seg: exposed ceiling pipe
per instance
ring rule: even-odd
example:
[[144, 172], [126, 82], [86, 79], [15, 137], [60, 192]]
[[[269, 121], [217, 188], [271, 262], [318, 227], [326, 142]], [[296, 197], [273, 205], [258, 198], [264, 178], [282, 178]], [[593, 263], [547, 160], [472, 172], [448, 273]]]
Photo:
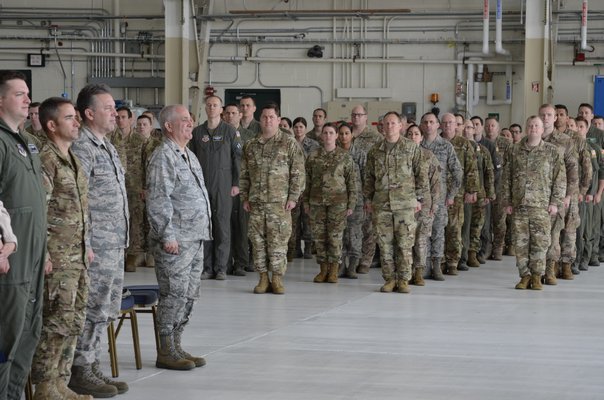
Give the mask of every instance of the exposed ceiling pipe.
[[505, 55], [509, 55], [510, 53], [502, 47], [502, 0], [497, 0], [496, 19], [496, 32], [495, 47], [496, 45], [495, 52], [498, 54]]
[[593, 46], [587, 46], [587, 28], [588, 6], [588, 0], [583, 0], [582, 4], [581, 23], [581, 51], [587, 51], [592, 52], [595, 50]]
[[489, 0], [484, 0], [483, 4], [483, 42], [482, 53], [486, 55], [487, 54], [489, 53]]

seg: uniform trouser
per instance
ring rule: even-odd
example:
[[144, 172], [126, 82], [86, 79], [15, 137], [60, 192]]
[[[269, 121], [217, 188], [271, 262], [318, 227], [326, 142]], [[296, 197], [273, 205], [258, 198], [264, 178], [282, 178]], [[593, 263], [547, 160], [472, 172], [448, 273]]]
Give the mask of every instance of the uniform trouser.
[[580, 202], [578, 206], [580, 219], [580, 223], [576, 234], [576, 262], [577, 266], [583, 264], [587, 265], [588, 264], [591, 251], [591, 246], [590, 239], [591, 233], [590, 229], [592, 224], [591, 218], [593, 214], [593, 203]]
[[448, 208], [448, 222], [445, 231], [446, 238], [445, 245], [445, 254], [446, 264], [449, 266], [457, 266], [461, 258], [463, 244], [462, 241], [462, 228], [464, 217], [464, 204], [463, 197], [459, 198], [455, 198], [454, 204]]
[[239, 194], [233, 198], [233, 204], [231, 218], [231, 257], [233, 261], [233, 269], [243, 269], [249, 266], [250, 262], [249, 257], [248, 227], [249, 215], [244, 209]]
[[521, 277], [532, 274], [543, 275], [545, 270], [546, 260], [546, 255], [551, 239], [551, 219], [546, 209], [531, 207], [519, 207], [513, 209], [513, 234], [516, 258], [516, 263]]
[[577, 229], [580, 224], [580, 219], [577, 195], [572, 197], [569, 207], [566, 211], [564, 221], [565, 225], [561, 233], [560, 242], [561, 251], [560, 262], [573, 263], [576, 257], [577, 253], [576, 243]]
[[311, 219], [304, 209], [304, 205], [301, 198], [297, 203], [295, 208], [291, 210], [292, 220], [292, 232], [288, 244], [288, 252], [293, 254], [296, 250], [297, 244], [301, 239], [308, 243], [312, 240]]
[[124, 248], [94, 249], [94, 259], [87, 270], [90, 281], [89, 292], [86, 309], [86, 317], [82, 333], [78, 339], [73, 364], [75, 366], [83, 366], [90, 365], [100, 359], [102, 338], [106, 336], [106, 330], [110, 322], [116, 320], [119, 314], [121, 305], [124, 272], [122, 267], [124, 258]]
[[153, 252], [156, 264], [155, 270], [159, 288], [159, 300], [157, 314], [159, 335], [164, 336], [172, 335], [175, 330], [182, 330], [189, 320], [195, 302], [200, 296], [202, 265], [204, 257], [204, 250], [203, 241], [178, 241], [179, 251], [177, 255], [167, 253], [160, 242], [154, 240], [153, 247]]
[[506, 215], [506, 228], [505, 241], [504, 243], [506, 247], [512, 246], [513, 241], [512, 232], [512, 227], [511, 229], [512, 223], [512, 216], [510, 215]]
[[598, 260], [601, 253], [604, 257], [603, 251], [604, 243], [604, 199], [594, 206], [594, 241], [595, 241], [591, 257], [592, 261]]
[[398, 279], [402, 279], [407, 281], [411, 280], [413, 258], [412, 251], [416, 227], [416, 221], [413, 209], [393, 210], [374, 210], [373, 214], [374, 224], [376, 230], [377, 242], [380, 249], [380, 257], [383, 280]]
[[473, 217], [473, 204], [468, 203], [464, 203], [464, 216], [463, 223], [461, 231], [462, 237], [462, 245], [461, 260], [464, 264], [467, 263], [468, 257], [468, 253], [470, 246], [470, 240], [471, 224]]
[[429, 210], [422, 208], [416, 215], [416, 222], [417, 220], [413, 249], [413, 268], [423, 268], [427, 276], [431, 273], [425, 270], [427, 262], [427, 255], [429, 247], [429, 242], [432, 232], [432, 226], [434, 217], [430, 215]]
[[276, 274], [281, 275], [285, 274], [287, 266], [287, 245], [291, 232], [291, 215], [290, 211], [285, 211], [283, 203], [252, 203], [251, 206], [249, 225], [249, 235], [252, 246], [252, 250], [254, 265], [258, 272], [266, 272], [271, 271]]
[[432, 232], [429, 243], [429, 254], [431, 258], [442, 258], [444, 254], [445, 230], [448, 220], [448, 210], [444, 203], [443, 203], [436, 206], [436, 210], [434, 214], [434, 218], [432, 226]]
[[362, 255], [361, 259], [360, 264], [365, 267], [370, 267], [372, 263], [375, 254], [376, 244], [376, 232], [373, 223], [372, 219], [373, 219], [372, 215], [368, 213], [365, 217], [362, 226], [363, 237], [362, 246]]
[[23, 393], [23, 388], [31, 368], [32, 359], [39, 339], [42, 324], [43, 272], [43, 266], [46, 244], [46, 229], [35, 225], [31, 213], [23, 212], [11, 213], [12, 225], [16, 235], [19, 239], [18, 250], [9, 257], [11, 268], [7, 274], [0, 276], [0, 399], [20, 399]]
[[147, 252], [146, 238], [149, 231], [149, 226], [145, 210], [145, 202], [141, 199], [139, 194], [128, 193], [128, 205], [130, 217], [129, 236], [129, 246], [127, 250], [127, 255], [134, 255]]
[[547, 261], [554, 261], [559, 262], [561, 253], [560, 246], [560, 239], [561, 233], [564, 227], [564, 222], [566, 210], [562, 209], [559, 209], [557, 214], [551, 217], [551, 238], [549, 247], [547, 251], [547, 255], [546, 257]]
[[209, 194], [212, 211], [212, 236], [213, 240], [204, 241], [204, 271], [215, 273], [221, 272], [226, 273], [230, 253], [231, 241], [231, 232], [230, 225], [232, 209], [232, 198], [228, 192], [226, 193], [217, 193]]
[[32, 379], [34, 384], [59, 378], [68, 381], [71, 375], [71, 369], [78, 336], [81, 334], [84, 325], [89, 284], [89, 278], [83, 263], [80, 269], [55, 270], [45, 278], [44, 289], [43, 322], [41, 337], [32, 363]]
[[488, 203], [483, 209], [481, 230], [480, 231], [480, 253], [486, 258], [490, 257], [492, 250], [492, 228], [491, 223], [492, 217], [492, 210], [493, 206], [492, 203]]
[[344, 257], [355, 258], [360, 261], [361, 253], [363, 235], [362, 230], [362, 225], [364, 218], [364, 212], [362, 204], [354, 208], [353, 214], [347, 217], [346, 226], [344, 230], [343, 237], [342, 256]]
[[343, 232], [346, 225], [346, 204], [335, 204], [333, 205], [311, 205], [310, 214], [312, 234], [316, 253], [316, 259], [319, 264], [326, 263], [339, 263], [342, 253]]
[[599, 229], [596, 229], [597, 223], [596, 215], [598, 211], [598, 205], [592, 202], [588, 204], [586, 215], [585, 238], [584, 261], [587, 265], [594, 257], [594, 246], [596, 246], [596, 237], [599, 241]]
[[497, 199], [493, 202], [492, 211], [492, 218], [493, 240], [493, 249], [502, 249], [505, 241], [506, 231], [506, 221], [507, 215], [504, 211], [501, 201], [499, 199], [499, 193]]
[[479, 199], [476, 203], [472, 204], [471, 213], [470, 228], [469, 245], [468, 250], [478, 253], [483, 245], [482, 237], [482, 233], [485, 229], [485, 225], [490, 225], [485, 223], [486, 213], [488, 206], [483, 204], [483, 200]]

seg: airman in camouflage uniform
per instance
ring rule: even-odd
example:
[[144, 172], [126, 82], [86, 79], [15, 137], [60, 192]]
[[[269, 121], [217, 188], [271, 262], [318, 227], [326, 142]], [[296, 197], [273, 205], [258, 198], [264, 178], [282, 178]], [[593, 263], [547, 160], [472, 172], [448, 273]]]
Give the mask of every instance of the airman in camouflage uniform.
[[323, 125], [327, 122], [327, 113], [325, 109], [321, 108], [316, 108], [318, 109], [313, 110], [312, 120], [313, 124], [313, 129], [312, 129], [306, 133], [307, 137], [316, 141], [320, 141], [320, 138]]
[[254, 112], [256, 111], [256, 107], [255, 100], [250, 96], [243, 96], [240, 100], [239, 107], [242, 113], [242, 117], [240, 122], [242, 127], [250, 131], [255, 135], [261, 134], [261, 127], [259, 122], [254, 119]]
[[[431, 151], [420, 146], [422, 161], [421, 167], [425, 172], [421, 172], [428, 177], [429, 187], [429, 192], [424, 196], [422, 204], [422, 209], [416, 214], [417, 226], [415, 234], [415, 239], [413, 247], [413, 277], [411, 283], [420, 286], [426, 285], [423, 278], [426, 267], [426, 260], [429, 249], [429, 239], [432, 233], [432, 227], [436, 205], [441, 202], [441, 187], [440, 183], [441, 175], [441, 164]], [[406, 137], [420, 145], [422, 138], [421, 131], [417, 125], [411, 124], [407, 130]]]
[[116, 113], [114, 101], [107, 86], [92, 84], [83, 88], [78, 95], [77, 106], [84, 123], [78, 140], [73, 143], [72, 150], [81, 161], [83, 173], [88, 181], [89, 189], [90, 234], [86, 244], [94, 252], [94, 259], [87, 270], [90, 280], [89, 293], [83, 332], [78, 339], [69, 387], [79, 394], [105, 395], [109, 393], [107, 386], [115, 386], [119, 394], [128, 391], [127, 383], [112, 381], [100, 371], [99, 362], [101, 354], [101, 340], [106, 337], [107, 327], [119, 314], [121, 304], [124, 268], [124, 252], [128, 244], [128, 228], [129, 218], [124, 171], [115, 148], [104, 136], [114, 130]]
[[[450, 275], [457, 275], [458, 264], [462, 270], [467, 270], [465, 263], [461, 263], [463, 245], [462, 238], [462, 228], [464, 221], [464, 204], [471, 204], [476, 202], [479, 185], [479, 181], [476, 163], [476, 157], [473, 147], [467, 139], [460, 135], [456, 135], [456, 117], [450, 113], [446, 113], [441, 117], [442, 137], [447, 140], [452, 144], [463, 171], [463, 180], [462, 185], [455, 197], [453, 203], [448, 210], [448, 222], [445, 230], [445, 234], [447, 238], [445, 242], [445, 259], [446, 273]], [[467, 214], [466, 218], [471, 219], [471, 215]]]
[[205, 359], [191, 355], [182, 349], [181, 344], [182, 335], [191, 315], [195, 301], [200, 297], [200, 291], [204, 249], [203, 240], [211, 240], [211, 208], [208, 194], [205, 187], [203, 171], [194, 153], [186, 147], [192, 137], [193, 125], [188, 109], [181, 105], [166, 106], [161, 112], [159, 120], [165, 135], [163, 142], [154, 152], [149, 163], [147, 179], [147, 212], [151, 228], [150, 233], [150, 241], [156, 264], [156, 272], [160, 293], [157, 324], [159, 332], [160, 342], [156, 363], [157, 368], [186, 370], [205, 365]]
[[132, 124], [133, 115], [131, 110], [125, 106], [121, 106], [116, 110], [118, 115], [116, 117], [116, 128], [106, 136], [108, 139], [115, 148], [118, 154], [124, 170], [127, 171], [128, 167], [128, 162], [127, 145], [128, 139], [132, 134], [134, 130]]
[[92, 398], [89, 396], [79, 396], [67, 388], [77, 339], [83, 328], [88, 294], [89, 278], [86, 270], [90, 260], [87, 256], [85, 241], [88, 229], [88, 184], [78, 159], [69, 148], [79, 135], [79, 125], [77, 121], [75, 108], [69, 100], [62, 98], [51, 98], [44, 101], [40, 107], [42, 123], [48, 132], [48, 139], [40, 153], [44, 178], [44, 184], [47, 194], [48, 215], [47, 266], [53, 268], [45, 277], [42, 334], [33, 360], [31, 376], [36, 388], [35, 399]]
[[[279, 112], [277, 104], [268, 104], [263, 108], [261, 116], [262, 134], [245, 145], [242, 158], [240, 181], [240, 191], [244, 209], [250, 213], [249, 230], [255, 267], [260, 275], [259, 283], [254, 289], [255, 293], [266, 293], [270, 286], [274, 294], [284, 294], [282, 279], [287, 267], [287, 243], [291, 234], [291, 211], [295, 206], [305, 185], [304, 160], [303, 151], [294, 138], [279, 131]], [[269, 283], [268, 271], [272, 271], [272, 283]]]
[[347, 219], [346, 226], [343, 235], [343, 242], [341, 266], [341, 277], [353, 279], [357, 279], [357, 269], [362, 255], [361, 250], [363, 237], [362, 226], [364, 218], [363, 201], [363, 193], [362, 186], [367, 153], [357, 149], [353, 142], [352, 125], [348, 123], [344, 123], [338, 127], [338, 142], [339, 146], [348, 151], [352, 158], [354, 167], [357, 184], [357, 201], [352, 213]]
[[[556, 115], [555, 109], [552, 105], [544, 104], [539, 109], [539, 115], [543, 122], [544, 126], [543, 140], [556, 146], [565, 165], [566, 185], [566, 192], [564, 200], [564, 206], [559, 209], [557, 214], [552, 217], [552, 235], [550, 247], [548, 250], [546, 260], [547, 260], [545, 280], [545, 284], [556, 285], [556, 265], [560, 260], [561, 251], [560, 246], [560, 237], [565, 224], [565, 217], [567, 212], [573, 213], [572, 223], [572, 227], [576, 232], [576, 225], [574, 221], [578, 212], [576, 209], [576, 204], [579, 192], [578, 191], [579, 176], [578, 173], [578, 155], [572, 139], [566, 135], [556, 130], [554, 126]], [[571, 269], [571, 262], [561, 262], [561, 279], [573, 279], [573, 275]]]
[[40, 122], [39, 117], [39, 112], [40, 102], [33, 102], [29, 104], [28, 118], [31, 124], [24, 130], [33, 136], [32, 137], [36, 140], [36, 145], [41, 149], [43, 145], [48, 139]]
[[356, 202], [356, 198], [358, 190], [355, 171], [351, 156], [347, 151], [336, 146], [337, 134], [335, 125], [327, 123], [323, 126], [322, 141], [323, 147], [312, 152], [306, 161], [306, 187], [303, 196], [305, 210], [310, 216], [317, 261], [320, 266], [320, 273], [314, 278], [314, 282], [321, 283], [326, 281], [330, 283], [337, 283], [340, 258], [342, 254], [342, 237], [348, 215], [352, 215]]
[[412, 253], [416, 227], [415, 213], [421, 210], [424, 198], [429, 195], [429, 182], [422, 165], [422, 154], [419, 146], [412, 141], [400, 136], [402, 121], [397, 112], [388, 112], [383, 119], [385, 138], [370, 150], [367, 156], [363, 189], [365, 196], [365, 208], [373, 216], [381, 258], [382, 273], [385, 283], [380, 290], [385, 293], [395, 290], [401, 293], [409, 293], [408, 281], [411, 279], [413, 258]]
[[427, 113], [422, 116], [421, 123], [421, 128], [424, 135], [421, 146], [433, 152], [441, 165], [441, 177], [440, 181], [442, 197], [440, 203], [436, 205], [429, 251], [431, 266], [425, 274], [426, 276], [431, 274], [433, 279], [438, 280], [444, 280], [440, 266], [441, 260], [444, 254], [444, 241], [445, 228], [448, 221], [447, 208], [453, 204], [456, 195], [461, 187], [463, 176], [463, 171], [452, 144], [447, 141], [438, 135], [438, 131], [439, 123], [437, 117], [432, 113]]
[[472, 204], [466, 204], [470, 210], [471, 217], [470, 221], [464, 220], [464, 226], [462, 231], [464, 246], [467, 250], [467, 266], [476, 268], [481, 266], [477, 256], [481, 248], [481, 235], [485, 222], [486, 207], [495, 196], [494, 181], [494, 169], [489, 150], [484, 146], [478, 143], [474, 139], [474, 134], [475, 128], [473, 120], [466, 120], [464, 127], [464, 136], [469, 140], [475, 151], [476, 161], [480, 184], [477, 194], [477, 201]]
[[563, 161], [556, 146], [545, 142], [541, 139], [544, 129], [542, 120], [536, 116], [528, 117], [526, 130], [527, 136], [511, 148], [504, 168], [501, 202], [507, 214], [513, 214], [513, 237], [515, 241], [516, 262], [521, 280], [516, 286], [517, 289], [526, 289], [530, 287], [535, 290], [542, 290], [541, 277], [545, 270], [546, 253], [551, 241], [551, 216], [555, 215], [559, 207], [563, 207], [563, 201], [566, 190], [566, 177]]
[[[373, 130], [367, 124], [367, 110], [361, 105], [356, 105], [351, 112], [351, 119], [353, 128], [354, 144], [357, 149], [367, 154], [372, 147], [383, 140], [382, 136]], [[363, 274], [368, 273], [374, 258], [376, 246], [376, 233], [373, 224], [373, 216], [366, 213], [362, 228], [363, 233], [362, 256], [357, 272]]]
[[[305, 210], [303, 198], [302, 196], [291, 213], [292, 217], [292, 234], [288, 243], [288, 261], [292, 261], [294, 257], [301, 258], [312, 259], [311, 245], [312, 237], [309, 214]], [[320, 148], [319, 142], [306, 136], [306, 120], [301, 117], [294, 119], [293, 126], [294, 136], [302, 148], [306, 159], [314, 151]], [[301, 240], [305, 241], [304, 249], [304, 253], [302, 253]]]

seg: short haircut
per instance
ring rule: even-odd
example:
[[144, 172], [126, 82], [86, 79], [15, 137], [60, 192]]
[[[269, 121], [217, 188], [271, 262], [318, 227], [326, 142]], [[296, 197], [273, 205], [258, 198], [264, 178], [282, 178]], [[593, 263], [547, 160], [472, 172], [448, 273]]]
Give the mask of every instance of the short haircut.
[[293, 127], [292, 121], [288, 118], [286, 117], [282, 117], [281, 120], [287, 122], [287, 123], [290, 128]]
[[30, 103], [29, 108], [31, 108], [29, 109], [38, 107], [42, 104], [39, 102], [34, 102]]
[[46, 133], [47, 129], [47, 123], [50, 121], [58, 122], [58, 117], [59, 109], [61, 106], [66, 104], [73, 105], [71, 100], [61, 97], [51, 97], [41, 102], [43, 103], [38, 103], [40, 108], [39, 111], [39, 119], [43, 129]]
[[402, 118], [400, 114], [398, 112], [394, 111], [390, 111], [385, 114], [384, 113], [383, 119], [391, 115], [393, 115], [397, 118], [399, 122], [402, 122]]
[[593, 114], [593, 106], [591, 104], [587, 103], [581, 103], [578, 108], [579, 108], [579, 109], [584, 107], [589, 108], [592, 112]]
[[434, 116], [437, 121], [439, 122], [439, 118], [438, 117], [434, 112], [430, 111], [423, 114], [420, 120], [421, 121], [423, 121], [425, 117], [429, 116], [430, 115]]
[[137, 118], [137, 121], [142, 119], [146, 119], [150, 122], [151, 126], [153, 124], [153, 120], [148, 115], [142, 114]]
[[557, 111], [557, 109], [561, 109], [565, 110], [565, 112], [568, 116], [568, 107], [567, 109], [566, 105], [562, 104], [557, 104], [554, 106]]
[[[361, 107], [363, 109], [363, 113], [367, 114], [365, 113], [367, 113], [367, 109], [362, 105], [361, 104], [354, 106], [353, 109], [357, 107]], [[352, 111], [351, 112], [352, 114]]]
[[297, 124], [300, 123], [301, 123], [306, 127], [308, 126], [307, 123], [306, 119], [302, 117], [298, 117], [294, 119], [292, 123], [292, 127]]
[[484, 123], [483, 119], [479, 116], [473, 116], [469, 119], [471, 120], [475, 120], [475, 119], [479, 120], [481, 125], [484, 125]]
[[462, 123], [465, 123], [465, 118], [462, 114], [458, 113], [454, 113], [454, 115], [456, 118], [459, 117], [462, 119]]
[[241, 101], [241, 100], [248, 99], [252, 100], [252, 102], [254, 105], [255, 107], [256, 103], [255, 100], [252, 96], [246, 95], [245, 95], [240, 98], [240, 103]]
[[604, 116], [600, 115], [595, 115], [593, 118], [593, 120], [598, 119], [604, 119]]
[[169, 105], [164, 107], [160, 112], [159, 117], [159, 121], [161, 130], [165, 133], [166, 132], [165, 123], [173, 120], [176, 113], [176, 110], [181, 107], [186, 108], [184, 105], [178, 104], [174, 104], [176, 105]]
[[280, 117], [280, 112], [279, 107], [276, 103], [272, 102], [270, 102], [266, 104], [261, 108], [261, 115], [264, 110], [270, 109], [274, 110], [278, 117], [279, 115]]
[[576, 123], [580, 122], [584, 122], [587, 126], [589, 126], [589, 122], [583, 117], [582, 116], [578, 116], [574, 118], [574, 119]]
[[324, 124], [322, 128], [321, 132], [324, 132], [326, 128], [333, 128], [336, 133], [338, 132], [338, 128], [335, 123], [327, 122], [329, 123]]
[[115, 112], [125, 111], [127, 112], [128, 118], [132, 118], [133, 115], [132, 112], [129, 107], [125, 106], [121, 106], [115, 110], [117, 111]]
[[317, 109], [313, 110], [313, 114], [318, 111], [324, 112], [323, 113], [326, 119], [327, 115], [327, 113], [325, 109], [321, 108], [315, 108]]
[[16, 71], [3, 71], [1, 72], [0, 73], [0, 95], [4, 95], [6, 93], [7, 87], [6, 83], [11, 80], [19, 79], [20, 80], [26, 81], [26, 79], [25, 75], [20, 72]]
[[225, 109], [229, 107], [234, 107], [238, 109], [236, 110], [239, 110], [239, 106], [237, 104], [233, 103], [229, 103], [225, 105], [224, 108]]
[[485, 117], [484, 123], [485, 121], [485, 125], [487, 121], [492, 120], [496, 121], [498, 124], [499, 122], [496, 117], [490, 116], [486, 118]]
[[526, 122], [527, 126], [529, 122], [535, 120], [537, 120], [542, 121], [540, 117], [536, 115], [532, 115], [527, 118]]
[[223, 99], [216, 95], [209, 95], [211, 96], [207, 96], [204, 100], [204, 105], [209, 99], [214, 98], [218, 99], [222, 107], [223, 103]]
[[549, 103], [544, 103], [546, 104], [542, 104], [539, 108], [539, 111], [546, 108], [552, 108], [555, 112], [555, 106]]
[[511, 130], [513, 128], [519, 128], [521, 133], [523, 130], [522, 131], [522, 126], [520, 124], [514, 123], [515, 124], [511, 124], [508, 129]]
[[87, 121], [86, 112], [85, 114], [86, 109], [92, 108], [95, 102], [95, 96], [103, 94], [111, 94], [111, 90], [109, 86], [102, 84], [91, 84], [87, 85], [79, 92], [76, 103], [76, 107], [79, 112], [81, 117], [83, 121]]

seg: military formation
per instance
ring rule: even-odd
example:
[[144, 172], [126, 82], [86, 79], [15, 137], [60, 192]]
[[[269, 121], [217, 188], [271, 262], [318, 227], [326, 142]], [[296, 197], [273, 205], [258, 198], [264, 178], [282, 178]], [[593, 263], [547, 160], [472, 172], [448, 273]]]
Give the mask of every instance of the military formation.
[[[350, 121], [330, 122], [325, 109], [314, 109], [310, 128], [304, 118], [283, 119], [277, 103], [263, 105], [255, 121], [256, 101], [248, 95], [229, 105], [213, 94], [205, 100], [206, 121], [196, 126], [185, 105], [168, 105], [160, 111], [156, 130], [154, 114], [147, 111], [136, 118], [128, 107], [117, 108], [109, 86], [93, 83], [81, 89], [75, 104], [62, 97], [31, 104], [24, 76], [15, 71], [0, 72], [0, 301], [14, 305], [0, 313], [0, 399], [20, 399], [28, 374], [36, 386], [35, 399], [85, 399], [116, 396], [129, 390], [127, 383], [108, 378], [99, 362], [107, 326], [119, 316], [125, 271], [154, 266], [159, 288], [157, 326], [159, 340], [155, 367], [185, 371], [206, 365], [206, 359], [183, 350], [183, 335], [201, 291], [202, 280], [259, 273], [253, 293], [284, 295], [287, 264], [297, 258], [315, 259], [319, 270], [313, 282], [337, 283], [339, 278], [357, 279], [373, 266], [381, 267], [384, 293], [410, 293], [410, 285], [425, 286], [427, 277], [438, 281], [509, 254], [515, 256], [520, 279], [515, 288], [540, 290], [604, 262], [604, 149], [604, 119], [594, 115], [592, 105], [580, 104], [577, 117], [572, 119], [566, 106], [545, 104], [524, 123], [502, 128], [496, 119], [427, 112], [416, 123], [392, 110], [381, 117], [378, 132], [368, 124], [367, 110], [360, 104], [352, 108]], [[21, 129], [26, 118], [31, 121], [27, 131]]]

